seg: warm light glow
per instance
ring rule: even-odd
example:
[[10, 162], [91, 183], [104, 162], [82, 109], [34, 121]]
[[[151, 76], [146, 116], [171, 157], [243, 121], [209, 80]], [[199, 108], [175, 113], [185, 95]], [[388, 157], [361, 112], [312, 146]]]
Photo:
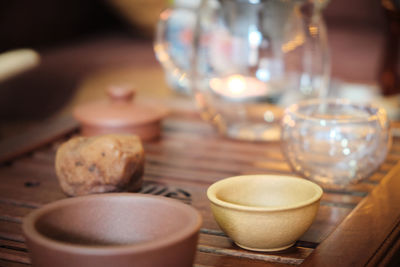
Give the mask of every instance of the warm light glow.
[[256, 78], [252, 77], [248, 77], [236, 74], [225, 78], [217, 78], [211, 79], [210, 84], [211, 89], [216, 93], [227, 98], [234, 100], [245, 100], [250, 98], [261, 97], [267, 95], [268, 90], [266, 84]]
[[171, 15], [171, 10], [169, 9], [167, 9], [163, 11], [160, 15], [160, 19], [164, 21], [166, 21]]
[[227, 85], [229, 92], [236, 95], [243, 94], [246, 88], [246, 83], [244, 78], [243, 77], [243, 76], [238, 75], [234, 75], [230, 77], [229, 76], [227, 83]]
[[317, 35], [319, 30], [317, 26], [309, 26], [309, 31], [311, 35], [311, 36], [315, 36]]
[[282, 50], [285, 54], [286, 53], [293, 50], [304, 43], [305, 39], [303, 33], [298, 33], [293, 39], [286, 43], [282, 45]]
[[157, 57], [159, 61], [164, 63], [169, 61], [170, 59], [170, 57], [168, 53], [166, 53], [166, 52], [161, 44], [156, 44], [154, 47], [155, 52]]

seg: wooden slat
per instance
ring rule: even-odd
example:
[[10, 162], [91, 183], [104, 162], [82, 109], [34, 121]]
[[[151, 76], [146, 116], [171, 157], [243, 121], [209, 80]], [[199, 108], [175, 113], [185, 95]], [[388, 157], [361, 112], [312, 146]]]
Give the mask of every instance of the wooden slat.
[[197, 267], [209, 267], [213, 266], [224, 267], [234, 267], [238, 266], [253, 267], [278, 267], [287, 266], [287, 264], [280, 263], [274, 262], [266, 262], [262, 260], [258, 260], [240, 257], [236, 257], [231, 255], [219, 254], [215, 254], [212, 250], [207, 250], [203, 247], [202, 251], [197, 253], [194, 266]]
[[0, 243], [0, 258], [6, 260], [20, 263], [29, 264], [31, 263], [27, 252], [23, 252], [11, 249], [2, 248]]
[[[0, 170], [0, 176], [3, 182], [2, 186], [0, 188], [0, 200], [9, 202], [13, 201], [17, 205], [32, 207], [38, 207], [44, 204], [61, 199], [66, 197], [60, 188], [57, 180], [55, 174], [51, 175], [49, 174], [43, 175], [43, 173], [37, 172], [27, 173], [25, 169], [21, 168], [4, 168]], [[37, 186], [29, 186], [29, 183], [39, 184]]]
[[398, 224], [391, 234], [390, 234], [382, 244], [379, 250], [380, 252], [375, 255], [368, 263], [368, 266], [372, 267], [373, 266], [396, 266], [396, 267], [400, 266], [400, 225]]
[[202, 234], [201, 233], [199, 241], [199, 250], [203, 252], [209, 252], [221, 255], [227, 255], [244, 258], [253, 259], [269, 262], [277, 262], [296, 265], [301, 263], [313, 250], [309, 248], [294, 247], [286, 251], [286, 253], [276, 254], [278, 253], [259, 253], [246, 250], [240, 248], [233, 244], [229, 238], [222, 236], [214, 236]]
[[20, 242], [12, 241], [8, 240], [0, 239], [0, 243], [2, 247], [9, 248], [11, 249], [12, 248], [16, 250], [27, 252], [28, 251], [25, 243], [24, 242]]
[[66, 134], [71, 132], [73, 129], [77, 129], [78, 124], [71, 116], [65, 116], [67, 117], [57, 118], [47, 123], [42, 124], [40, 128], [36, 128], [19, 135], [0, 142], [0, 163], [6, 162], [42, 146], [49, 143]]
[[16, 205], [15, 204], [2, 202], [0, 198], [0, 220], [7, 221], [15, 222], [16, 223], [21, 223], [24, 216], [25, 216], [30, 212], [33, 210], [30, 208], [25, 207]]
[[6, 260], [11, 262], [15, 262], [25, 264], [30, 264], [31, 262], [28, 253], [27, 249], [24, 243], [1, 239], [0, 240], [0, 257], [2, 260]]
[[19, 242], [24, 242], [24, 240], [22, 232], [21, 224], [19, 223], [12, 222], [0, 220], [0, 240], [7, 240]]
[[12, 261], [8, 261], [6, 260], [0, 259], [0, 267], [27, 267], [32, 265], [29, 264], [25, 264]]
[[400, 165], [397, 165], [381, 182], [379, 186], [355, 208], [352, 212], [325, 241], [321, 243], [313, 253], [303, 262], [302, 266], [364, 266], [385, 254], [391, 244], [382, 246], [386, 240], [390, 239], [391, 234], [399, 227], [400, 215]]

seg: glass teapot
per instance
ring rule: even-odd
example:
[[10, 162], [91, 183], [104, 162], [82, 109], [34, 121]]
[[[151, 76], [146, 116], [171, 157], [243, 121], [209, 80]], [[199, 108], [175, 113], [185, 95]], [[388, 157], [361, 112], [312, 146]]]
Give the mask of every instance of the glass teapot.
[[[327, 95], [330, 68], [326, 29], [320, 12], [326, 4], [326, 0], [202, 0], [197, 6], [183, 7], [176, 7], [167, 12], [170, 16], [161, 17], [155, 44], [156, 54], [168, 75], [177, 75], [178, 80], [186, 82], [186, 90], [192, 92], [200, 109], [202, 117], [215, 125], [222, 134], [237, 139], [258, 141], [263, 140], [277, 140], [280, 136], [280, 120], [285, 107], [302, 99], [323, 97]], [[168, 24], [172, 21], [177, 11], [191, 14], [191, 19], [179, 25], [186, 31], [187, 38], [185, 46], [175, 51], [173, 42], [178, 42], [182, 39], [168, 39]]]
[[197, 18], [197, 12], [201, 0], [173, 0], [173, 5], [169, 8], [165, 9], [160, 15], [156, 30], [154, 46], [154, 50], [157, 58], [165, 70], [165, 77], [168, 84], [172, 89], [180, 93], [189, 94], [192, 92], [189, 78], [191, 59], [193, 55], [193, 30], [194, 30]]

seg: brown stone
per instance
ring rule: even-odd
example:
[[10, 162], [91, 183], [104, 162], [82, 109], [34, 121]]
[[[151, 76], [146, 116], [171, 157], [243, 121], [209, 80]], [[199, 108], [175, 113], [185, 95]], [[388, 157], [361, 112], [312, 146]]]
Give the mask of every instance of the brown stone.
[[119, 191], [137, 191], [141, 187], [144, 168], [144, 151], [140, 140], [136, 135], [114, 134], [91, 137], [75, 137], [60, 146], [57, 152], [55, 166], [60, 185], [62, 189], [67, 195], [72, 196]]

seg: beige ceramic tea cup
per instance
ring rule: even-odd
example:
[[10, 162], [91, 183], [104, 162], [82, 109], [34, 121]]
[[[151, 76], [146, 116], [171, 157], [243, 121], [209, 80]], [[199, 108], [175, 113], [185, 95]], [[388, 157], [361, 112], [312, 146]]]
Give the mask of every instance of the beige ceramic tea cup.
[[271, 175], [247, 175], [228, 178], [215, 183], [208, 188], [207, 195], [211, 203], [211, 209], [218, 224], [225, 233], [239, 246], [246, 249], [258, 251], [276, 251], [288, 248], [294, 244], [307, 230], [311, 225], [316, 216], [323, 191], [320, 186], [305, 179], [287, 176]]

